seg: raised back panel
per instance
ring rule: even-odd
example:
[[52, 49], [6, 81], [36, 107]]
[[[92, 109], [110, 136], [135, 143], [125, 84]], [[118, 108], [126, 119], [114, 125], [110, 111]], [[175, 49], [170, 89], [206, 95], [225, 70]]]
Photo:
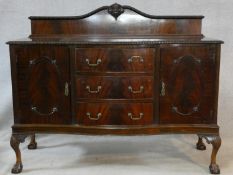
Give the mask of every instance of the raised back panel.
[[196, 36], [202, 37], [201, 30], [201, 20], [204, 16], [154, 16], [146, 14], [140, 11], [129, 6], [122, 6], [118, 4], [114, 4], [110, 6], [105, 6], [98, 9], [87, 14], [82, 16], [58, 17], [30, 17], [31, 21], [32, 32], [31, 37], [39, 37], [51, 35], [53, 36], [62, 35], [118, 35], [122, 36], [127, 35], [151, 35], [155, 36], [160, 35], [160, 37], [164, 35], [167, 36], [167, 35]]

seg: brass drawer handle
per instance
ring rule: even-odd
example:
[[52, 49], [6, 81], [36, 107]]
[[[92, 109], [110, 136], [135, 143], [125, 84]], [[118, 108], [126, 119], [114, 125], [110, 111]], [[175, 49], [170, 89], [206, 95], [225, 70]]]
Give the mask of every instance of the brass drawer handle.
[[88, 65], [88, 66], [95, 67], [99, 65], [102, 61], [100, 58], [96, 60], [98, 61], [95, 63], [90, 63], [89, 59], [87, 57], [86, 62]]
[[54, 113], [58, 111], [57, 107], [53, 107], [51, 111], [52, 112], [46, 113], [42, 113], [38, 111], [37, 107], [33, 106], [31, 108], [32, 111], [39, 115], [45, 116], [54, 114]]
[[90, 120], [99, 120], [102, 115], [103, 114], [99, 113], [95, 116], [97, 117], [91, 117], [91, 116], [90, 112], [87, 112], [86, 114]]
[[97, 89], [98, 90], [91, 90], [90, 86], [87, 85], [86, 88], [90, 94], [91, 93], [94, 94], [99, 93], [102, 88], [102, 86], [98, 86]]
[[128, 90], [132, 93], [134, 94], [141, 93], [144, 91], [144, 86], [140, 86], [140, 89], [138, 91], [134, 90], [133, 90], [132, 86], [128, 86]]
[[139, 59], [139, 60], [141, 63], [144, 62], [144, 58], [141, 56], [130, 56], [132, 57], [128, 58], [128, 63], [132, 63], [134, 59]]
[[139, 116], [137, 117], [132, 115], [132, 113], [128, 113], [128, 117], [130, 117], [132, 121], [133, 120], [139, 120], [145, 115], [143, 113], [139, 113]]

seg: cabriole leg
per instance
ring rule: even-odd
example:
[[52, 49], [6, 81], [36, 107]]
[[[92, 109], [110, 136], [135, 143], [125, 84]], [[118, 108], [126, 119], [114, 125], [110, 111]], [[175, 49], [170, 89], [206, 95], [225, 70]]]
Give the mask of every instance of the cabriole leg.
[[207, 135], [209, 136], [204, 136], [202, 137], [206, 139], [208, 144], [212, 144], [213, 150], [212, 148], [211, 161], [209, 168], [209, 169], [212, 175], [213, 174], [220, 174], [220, 169], [217, 163], [216, 162], [216, 156], [219, 149], [221, 145], [221, 139], [219, 135]]
[[202, 137], [198, 135], [198, 141], [196, 145], [196, 149], [199, 150], [206, 150], [206, 147], [204, 143], [203, 142], [203, 141]]
[[35, 137], [35, 133], [33, 133], [30, 137], [31, 141], [30, 139], [30, 142], [28, 146], [28, 149], [36, 149], [37, 147], [37, 143]]
[[11, 172], [15, 174], [17, 174], [21, 172], [22, 172], [23, 167], [21, 157], [21, 153], [19, 147], [20, 143], [23, 143], [24, 142], [26, 137], [27, 137], [27, 135], [21, 134], [12, 134], [10, 142], [11, 147], [12, 147], [15, 152], [16, 156], [16, 162], [13, 167]]

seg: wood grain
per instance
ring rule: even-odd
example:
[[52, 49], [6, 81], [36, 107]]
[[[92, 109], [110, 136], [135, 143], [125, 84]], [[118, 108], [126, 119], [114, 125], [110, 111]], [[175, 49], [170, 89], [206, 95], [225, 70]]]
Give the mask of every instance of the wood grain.
[[[16, 75], [17, 82], [16, 86], [15, 91], [17, 91], [17, 97], [18, 101], [15, 110], [14, 108], [16, 117], [15, 120], [16, 123], [42, 123], [67, 124], [71, 122], [71, 118], [69, 114], [70, 110], [70, 102], [69, 100], [70, 96], [64, 96], [64, 88], [65, 82], [69, 82], [69, 61], [68, 56], [69, 52], [68, 48], [60, 46], [17, 46], [12, 49], [13, 55], [13, 59], [17, 60]], [[51, 112], [55, 106], [58, 111]]]
[[[76, 114], [77, 123], [81, 125], [145, 125], [152, 124], [153, 122], [153, 107], [152, 103], [115, 103], [109, 102], [111, 103], [77, 103], [76, 108], [77, 111]], [[98, 114], [102, 115], [98, 119]], [[90, 112], [90, 116], [86, 114]], [[132, 117], [127, 114], [132, 114]], [[141, 118], [140, 116], [141, 113]]]
[[161, 81], [165, 82], [166, 90], [166, 94], [160, 98], [160, 123], [214, 123], [214, 82], [216, 81], [215, 72], [216, 70], [215, 57], [214, 55], [216, 51], [211, 49], [211, 46], [208, 45], [186, 46], [185, 45], [181, 47], [165, 47], [161, 49]]
[[[110, 47], [106, 47], [104, 48], [76, 48], [75, 51], [75, 58], [76, 70], [79, 72], [87, 72], [85, 73], [94, 72], [147, 72], [152, 73], [154, 69], [154, 66], [153, 61], [155, 58], [155, 52], [154, 48], [124, 48]], [[98, 65], [94, 66], [90, 66], [87, 61], [88, 60], [90, 64], [96, 64], [98, 63], [98, 59], [102, 61]]]
[[153, 97], [153, 81], [154, 81], [152, 76], [140, 76], [136, 77], [132, 76], [126, 76], [122, 77], [118, 76], [80, 76], [76, 77], [76, 96], [77, 100], [80, 99], [84, 98], [99, 99], [103, 98], [106, 99], [152, 99]]

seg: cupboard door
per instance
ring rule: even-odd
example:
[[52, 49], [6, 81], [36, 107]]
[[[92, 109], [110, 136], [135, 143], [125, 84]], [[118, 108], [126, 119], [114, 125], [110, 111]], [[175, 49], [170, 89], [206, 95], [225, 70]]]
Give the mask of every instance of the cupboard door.
[[16, 74], [15, 79], [12, 80], [16, 82], [14, 89], [18, 92], [13, 94], [17, 100], [17, 105], [14, 105], [15, 113], [15, 123], [25, 124], [29, 123], [31, 124], [35, 123], [48, 124], [67, 124], [71, 122], [70, 107], [69, 84], [69, 49], [61, 46], [45, 46], [38, 45], [34, 46], [15, 46], [13, 50], [12, 60], [15, 59], [16, 69]]
[[210, 45], [206, 45], [186, 46], [179, 45], [179, 46], [161, 48], [160, 55], [161, 62], [160, 77], [161, 84], [160, 99], [160, 123], [180, 124], [185, 123], [197, 124], [204, 123], [215, 123], [215, 111], [214, 106], [215, 102], [215, 92], [216, 70], [215, 51], [214, 47]]

